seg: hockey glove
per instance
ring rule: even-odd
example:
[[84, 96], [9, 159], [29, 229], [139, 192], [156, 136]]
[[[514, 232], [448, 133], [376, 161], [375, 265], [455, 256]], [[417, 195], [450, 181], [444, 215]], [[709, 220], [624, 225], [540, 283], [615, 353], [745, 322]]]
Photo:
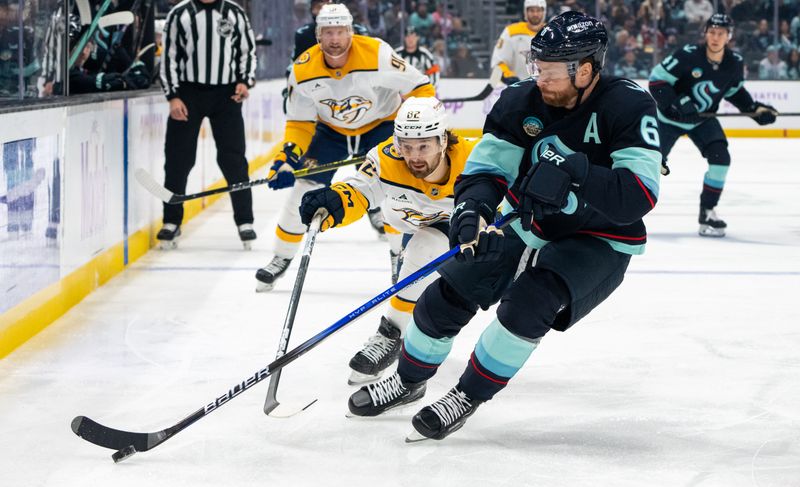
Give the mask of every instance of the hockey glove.
[[[577, 197], [588, 175], [589, 163], [585, 154], [577, 153], [561, 156], [549, 148], [542, 154], [540, 162], [532, 167], [520, 184], [521, 197], [519, 206], [520, 222], [524, 231], [531, 231], [532, 220], [542, 220], [545, 216], [563, 212], [570, 214], [577, 210]], [[571, 202], [570, 193], [574, 194]]]
[[295, 184], [295, 179], [293, 171], [302, 168], [302, 163], [300, 159], [302, 152], [300, 148], [295, 144], [290, 142], [284, 144], [282, 152], [277, 155], [268, 175], [269, 182], [268, 183], [269, 188], [276, 190], [291, 187]]
[[755, 112], [755, 116], [751, 118], [760, 125], [766, 125], [774, 123], [776, 119], [778, 112], [774, 107], [758, 102], [754, 102], [753, 106], [751, 107], [750, 111]]
[[503, 76], [502, 78], [501, 76], [501, 80], [505, 85], [509, 86], [514, 84], [520, 81], [520, 78], [516, 76], [509, 76], [507, 77]]
[[340, 194], [329, 187], [325, 187], [307, 192], [303, 195], [299, 209], [302, 223], [306, 225], [310, 224], [315, 214], [321, 209], [327, 210], [327, 215], [323, 220], [320, 229], [324, 231], [341, 223], [345, 212]]
[[672, 119], [682, 123], [689, 123], [696, 124], [701, 122], [704, 120], [698, 112], [696, 107], [688, 95], [675, 99], [667, 110], [667, 116]]
[[109, 73], [99, 72], [95, 77], [95, 85], [98, 91], [114, 91], [126, 89], [126, 84], [124, 79], [120, 73]]
[[149, 71], [141, 61], [136, 61], [124, 75], [124, 78], [127, 85], [128, 89], [143, 89], [149, 87], [151, 80], [151, 76]]
[[494, 211], [485, 203], [470, 199], [466, 199], [455, 207], [450, 219], [449, 241], [451, 248], [458, 246], [462, 249], [456, 256], [456, 260], [467, 263], [478, 262], [489, 262], [498, 260], [502, 253], [502, 246], [503, 232], [491, 225], [486, 228], [486, 221], [493, 221]]

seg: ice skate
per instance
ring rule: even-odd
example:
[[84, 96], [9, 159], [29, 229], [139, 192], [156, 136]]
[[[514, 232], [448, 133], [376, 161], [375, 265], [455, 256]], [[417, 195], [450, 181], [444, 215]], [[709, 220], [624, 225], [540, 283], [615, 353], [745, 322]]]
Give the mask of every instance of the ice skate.
[[387, 240], [385, 233], [384, 223], [380, 209], [371, 209], [367, 211], [370, 223], [373, 228], [378, 234], [381, 240]]
[[368, 340], [363, 349], [356, 353], [350, 361], [349, 365], [352, 370], [351, 376], [348, 381], [348, 385], [362, 385], [376, 380], [380, 378], [384, 370], [396, 361], [399, 355], [402, 343], [401, 331], [390, 323], [385, 317], [381, 317], [381, 321], [377, 333]]
[[258, 281], [256, 291], [259, 292], [267, 292], [273, 289], [276, 282], [286, 271], [291, 263], [292, 259], [287, 259], [275, 256], [267, 266], [258, 270], [255, 277]]
[[414, 402], [422, 398], [426, 389], [426, 383], [404, 383], [396, 371], [393, 375], [376, 383], [367, 385], [352, 394], [348, 402], [349, 412], [348, 417], [369, 417], [379, 415], [391, 409]]
[[178, 239], [181, 235], [181, 230], [179, 225], [169, 223], [165, 223], [158, 233], [156, 237], [159, 242], [158, 247], [162, 250], [169, 250], [177, 248]]
[[257, 235], [254, 229], [252, 224], [243, 224], [238, 226], [238, 232], [244, 248], [246, 250], [252, 250], [252, 242], [257, 239]]
[[412, 425], [415, 430], [405, 440], [409, 443], [430, 439], [441, 440], [460, 429], [483, 401], [472, 400], [456, 386], [449, 391], [444, 397], [419, 411], [412, 419]]
[[709, 237], [724, 237], [727, 225], [725, 221], [722, 220], [718, 217], [713, 209], [705, 208], [701, 206], [698, 221], [700, 225], [698, 232], [700, 236]]

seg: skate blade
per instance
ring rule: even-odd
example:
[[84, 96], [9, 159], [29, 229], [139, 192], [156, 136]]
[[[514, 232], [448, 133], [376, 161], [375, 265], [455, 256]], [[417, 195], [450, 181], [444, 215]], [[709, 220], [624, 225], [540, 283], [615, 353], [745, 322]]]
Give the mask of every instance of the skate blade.
[[242, 243], [244, 250], [248, 251], [252, 250], [252, 242], [250, 241], [242, 241]]
[[419, 431], [414, 430], [409, 434], [407, 435], [405, 439], [405, 443], [416, 443], [432, 439], [422, 435], [418, 432]]
[[706, 225], [701, 225], [698, 234], [701, 236], [705, 237], [720, 238], [725, 236], [725, 229], [720, 229], [716, 228]]
[[171, 241], [159, 241], [157, 248], [160, 250], [173, 250], [178, 248], [178, 246], [177, 241], [173, 240]]
[[362, 386], [368, 384], [373, 383], [379, 380], [383, 376], [382, 370], [380, 373], [372, 375], [368, 374], [365, 374], [352, 370], [351, 375], [348, 380], [348, 385], [353, 386]]
[[257, 282], [256, 291], [258, 293], [265, 293], [270, 291], [274, 288], [275, 284], [276, 283], [264, 283], [260, 281]]
[[358, 420], [368, 420], [376, 418], [391, 416], [399, 416], [404, 414], [407, 408], [418, 405], [418, 404], [424, 397], [424, 396], [410, 402], [394, 406], [375, 416], [362, 416], [354, 414], [348, 410], [345, 415], [346, 418]]

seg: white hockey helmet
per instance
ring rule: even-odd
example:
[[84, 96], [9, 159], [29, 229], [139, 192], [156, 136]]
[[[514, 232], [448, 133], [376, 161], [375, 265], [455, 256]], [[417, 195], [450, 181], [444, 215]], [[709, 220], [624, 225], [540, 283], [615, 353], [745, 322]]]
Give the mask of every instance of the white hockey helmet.
[[321, 33], [321, 29], [325, 27], [347, 27], [351, 33], [353, 30], [353, 17], [346, 6], [343, 4], [334, 4], [333, 3], [323, 5], [316, 18], [316, 35], [319, 39]]
[[545, 11], [547, 7], [546, 0], [524, 0], [524, 7], [523, 11], [527, 11], [528, 8], [534, 7], [538, 7], [544, 9]]
[[409, 97], [400, 107], [394, 122], [394, 128], [395, 144], [397, 144], [397, 138], [418, 138], [439, 137], [441, 145], [446, 145], [447, 139], [446, 132], [448, 128], [448, 117], [443, 103], [434, 97]]

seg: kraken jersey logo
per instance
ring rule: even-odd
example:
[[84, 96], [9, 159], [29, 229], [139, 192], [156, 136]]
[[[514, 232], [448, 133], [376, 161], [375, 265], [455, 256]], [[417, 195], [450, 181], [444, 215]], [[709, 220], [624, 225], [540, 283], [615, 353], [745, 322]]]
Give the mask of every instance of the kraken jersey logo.
[[693, 86], [692, 93], [698, 104], [697, 108], [698, 112], [703, 112], [709, 109], [713, 103], [712, 95], [720, 92], [720, 90], [714, 86], [713, 81], [701, 81]]
[[412, 208], [406, 208], [396, 209], [395, 207], [394, 211], [400, 214], [400, 218], [404, 221], [412, 225], [420, 227], [431, 225], [449, 218], [449, 214], [443, 211], [439, 211], [432, 214], [426, 214], [418, 211]]
[[372, 107], [372, 102], [360, 96], [355, 95], [347, 97], [343, 100], [326, 99], [319, 102], [326, 105], [331, 109], [331, 115], [335, 120], [347, 123], [354, 123], [363, 118], [365, 113]]

